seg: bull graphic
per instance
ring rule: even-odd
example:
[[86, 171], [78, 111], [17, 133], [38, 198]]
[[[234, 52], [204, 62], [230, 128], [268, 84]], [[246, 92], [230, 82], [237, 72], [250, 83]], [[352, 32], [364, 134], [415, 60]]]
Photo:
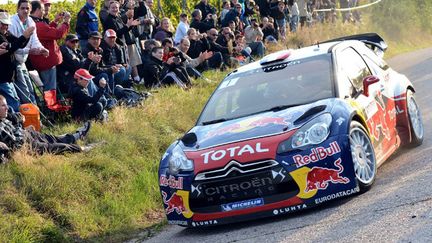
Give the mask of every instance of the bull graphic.
[[183, 202], [183, 198], [175, 193], [167, 200], [167, 193], [163, 191], [160, 193], [162, 193], [164, 204], [167, 205], [166, 212], [166, 214], [170, 214], [171, 212], [176, 211], [177, 214], [181, 214], [182, 212], [186, 210], [186, 209]]
[[340, 174], [344, 169], [342, 165], [341, 164], [341, 159], [339, 158], [334, 163], [337, 168], [338, 166], [338, 170], [334, 169], [318, 167], [314, 167], [308, 172], [307, 177], [307, 183], [305, 191], [306, 192], [313, 190], [321, 189], [325, 189], [329, 186], [329, 182], [346, 184], [350, 181], [348, 178], [340, 176]]

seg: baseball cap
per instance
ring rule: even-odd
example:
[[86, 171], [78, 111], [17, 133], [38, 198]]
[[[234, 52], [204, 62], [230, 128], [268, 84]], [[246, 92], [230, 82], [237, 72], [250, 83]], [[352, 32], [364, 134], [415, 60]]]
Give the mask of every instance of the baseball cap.
[[91, 75], [88, 71], [88, 70], [82, 68], [80, 69], [79, 69], [75, 72], [74, 77], [75, 78], [80, 78], [88, 80], [90, 80], [95, 77]]
[[0, 12], [0, 22], [3, 24], [11, 25], [10, 17], [8, 13], [6, 12]]
[[95, 38], [99, 38], [102, 39], [102, 34], [101, 36], [100, 32], [96, 31], [94, 31], [89, 34], [89, 38], [93, 38], [91, 37]]
[[49, 0], [41, 0], [41, 3], [45, 5], [48, 5], [46, 4], [51, 5], [51, 1]]
[[112, 37], [117, 37], [116, 34], [116, 33], [113, 29], [109, 29], [105, 31], [105, 37], [111, 38]]
[[68, 34], [65, 39], [65, 41], [69, 41], [78, 40], [78, 39], [77, 35], [73, 34]]

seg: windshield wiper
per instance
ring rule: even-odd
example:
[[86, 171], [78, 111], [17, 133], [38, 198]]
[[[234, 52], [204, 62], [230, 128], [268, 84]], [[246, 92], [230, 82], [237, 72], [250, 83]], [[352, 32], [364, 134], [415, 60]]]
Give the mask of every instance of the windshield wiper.
[[230, 119], [223, 118], [219, 118], [221, 119], [217, 119], [208, 121], [202, 122], [202, 125], [207, 125], [223, 122], [228, 120]]

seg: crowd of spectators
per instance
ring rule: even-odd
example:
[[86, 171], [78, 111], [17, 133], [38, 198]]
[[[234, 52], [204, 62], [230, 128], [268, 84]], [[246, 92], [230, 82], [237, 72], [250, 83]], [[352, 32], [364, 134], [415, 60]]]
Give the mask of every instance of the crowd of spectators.
[[[153, 0], [104, 0], [101, 10], [97, 14], [96, 9], [97, 0], [88, 0], [75, 17], [65, 11], [57, 13], [52, 21], [48, 19], [51, 8], [50, 0], [31, 1], [27, 0], [18, 0], [16, 14], [0, 9], [0, 65], [3, 69], [0, 73], [0, 94], [13, 112], [18, 112], [20, 105], [28, 103], [37, 104], [32, 75], [28, 71], [35, 70], [43, 83], [42, 94], [48, 92], [66, 94], [72, 101], [71, 116], [80, 122], [94, 119], [105, 120], [107, 115], [106, 110], [116, 106], [116, 90], [141, 85], [149, 89], [156, 88], [167, 85], [176, 85], [182, 88], [191, 87], [194, 78], [202, 77], [202, 72], [208, 70], [221, 70], [250, 62], [255, 57], [265, 56], [267, 46], [280, 40], [285, 40], [288, 33], [309, 26], [314, 22], [335, 21], [335, 11], [316, 12], [315, 9], [335, 9], [337, 0], [224, 0], [221, 6], [213, 6], [206, 0], [200, 0], [189, 15], [185, 13], [179, 14], [178, 25], [174, 28], [169, 18], [159, 18], [153, 12]], [[343, 17], [343, 21], [360, 21], [359, 13], [349, 11]], [[357, 5], [357, 0], [339, 0], [339, 6], [349, 8]], [[71, 29], [70, 22], [72, 17], [76, 18], [76, 29]]]

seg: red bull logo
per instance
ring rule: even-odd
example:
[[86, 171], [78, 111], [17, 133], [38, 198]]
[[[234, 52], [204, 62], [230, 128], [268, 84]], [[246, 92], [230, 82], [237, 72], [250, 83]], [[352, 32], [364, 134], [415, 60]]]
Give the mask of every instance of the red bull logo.
[[313, 148], [311, 149], [311, 153], [308, 155], [303, 156], [301, 155], [295, 155], [294, 154], [293, 159], [297, 166], [298, 167], [306, 165], [312, 162], [316, 162], [324, 159], [328, 157], [336, 154], [341, 152], [341, 148], [340, 147], [336, 141], [335, 141], [331, 143], [330, 144], [328, 148], [320, 147]]
[[167, 198], [167, 193], [163, 191], [160, 193], [162, 193], [164, 204], [167, 205], [166, 212], [166, 214], [169, 214], [173, 212], [174, 211], [176, 211], [177, 214], [180, 214], [186, 210], [186, 208], [183, 201], [183, 198], [175, 193], [168, 199]]
[[174, 176], [170, 175], [168, 179], [166, 176], [167, 175], [161, 175], [160, 178], [160, 186], [167, 186], [173, 189], [183, 189], [183, 177], [179, 177], [177, 181], [176, 178]]
[[237, 133], [247, 131], [257, 127], [264, 127], [271, 124], [278, 125], [289, 125], [292, 123], [285, 121], [285, 118], [281, 117], [252, 117], [254, 118], [247, 119], [237, 123], [225, 126], [221, 128], [210, 131], [206, 134], [205, 138], [209, 138], [211, 137], [218, 136], [229, 133]]
[[314, 167], [308, 172], [307, 177], [307, 183], [306, 187], [305, 192], [312, 191], [310, 190], [326, 189], [330, 182], [335, 183], [339, 183], [346, 184], [350, 182], [348, 178], [340, 176], [344, 169], [341, 164], [341, 160], [340, 158], [335, 161], [334, 165], [339, 169], [334, 169], [318, 167]]

